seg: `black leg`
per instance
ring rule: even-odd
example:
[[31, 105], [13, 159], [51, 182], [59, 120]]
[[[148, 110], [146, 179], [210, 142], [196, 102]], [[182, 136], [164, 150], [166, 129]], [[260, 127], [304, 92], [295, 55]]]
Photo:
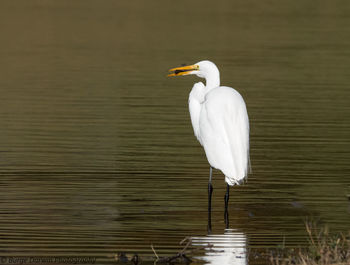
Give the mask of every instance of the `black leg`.
[[213, 189], [212, 182], [211, 184], [212, 180], [212, 167], [210, 167], [210, 173], [208, 187], [208, 232], [210, 235], [211, 231], [211, 200]]
[[229, 221], [228, 210], [229, 194], [229, 187], [230, 187], [227, 183], [227, 188], [225, 196], [225, 219], [226, 229], [230, 228], [229, 227]]

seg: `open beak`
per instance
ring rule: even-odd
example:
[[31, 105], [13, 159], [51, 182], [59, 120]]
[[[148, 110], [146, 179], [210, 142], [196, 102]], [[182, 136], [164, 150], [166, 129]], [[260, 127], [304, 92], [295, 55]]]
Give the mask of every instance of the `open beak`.
[[185, 66], [173, 68], [169, 70], [170, 74], [168, 74], [168, 77], [175, 76], [185, 75], [189, 75], [190, 73], [194, 71], [198, 71], [199, 70], [199, 66], [197, 65], [188, 65], [190, 66]]

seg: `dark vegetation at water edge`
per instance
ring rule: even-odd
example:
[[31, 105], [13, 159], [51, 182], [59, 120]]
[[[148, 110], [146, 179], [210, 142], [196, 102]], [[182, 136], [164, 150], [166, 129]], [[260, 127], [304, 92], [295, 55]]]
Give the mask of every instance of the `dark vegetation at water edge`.
[[306, 230], [308, 234], [309, 246], [305, 248], [291, 249], [280, 249], [277, 251], [272, 251], [270, 255], [270, 260], [272, 265], [293, 265], [291, 264], [300, 265], [337, 265], [350, 264], [350, 232], [346, 235], [341, 233], [335, 234], [331, 234], [327, 226], [320, 228], [313, 222], [306, 222]]

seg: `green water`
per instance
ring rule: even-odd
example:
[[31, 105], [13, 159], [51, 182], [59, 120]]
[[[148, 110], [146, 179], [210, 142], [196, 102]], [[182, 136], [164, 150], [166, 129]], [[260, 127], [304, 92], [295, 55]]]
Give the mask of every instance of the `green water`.
[[[99, 263], [113, 263], [113, 255], [120, 251], [152, 256], [151, 243], [161, 255], [178, 252], [180, 240], [187, 236], [195, 236], [193, 244], [197, 246], [210, 242], [223, 252], [202, 251], [195, 256], [207, 264], [254, 264], [254, 260], [246, 258], [246, 248], [276, 247], [284, 241], [287, 246], [306, 245], [304, 220], [311, 216], [329, 225], [332, 231], [349, 231], [350, 206], [346, 195], [350, 193], [349, 155], [350, 91], [350, 31], [350, 4], [346, 1], [297, 2], [293, 1], [112, 1], [38, 1], [1, 1], [0, 6], [0, 126], [0, 256], [94, 256]], [[202, 149], [193, 134], [187, 105], [188, 95], [197, 77], [166, 78], [167, 70], [183, 63], [191, 64], [204, 59], [212, 60], [220, 68], [222, 84], [236, 88], [246, 101], [251, 124], [251, 158], [253, 171], [247, 185], [232, 188], [229, 208], [230, 230], [225, 231], [223, 218], [225, 185], [223, 175], [216, 170], [214, 177], [212, 235], [207, 236], [207, 184], [209, 167]]]

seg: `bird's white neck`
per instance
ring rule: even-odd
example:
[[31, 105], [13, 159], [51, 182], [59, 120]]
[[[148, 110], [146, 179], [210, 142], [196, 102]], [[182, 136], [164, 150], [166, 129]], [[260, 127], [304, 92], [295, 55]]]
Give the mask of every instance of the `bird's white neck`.
[[214, 88], [219, 87], [220, 85], [220, 74], [218, 70], [213, 72], [208, 73], [205, 75], [206, 83], [206, 93], [207, 93]]

